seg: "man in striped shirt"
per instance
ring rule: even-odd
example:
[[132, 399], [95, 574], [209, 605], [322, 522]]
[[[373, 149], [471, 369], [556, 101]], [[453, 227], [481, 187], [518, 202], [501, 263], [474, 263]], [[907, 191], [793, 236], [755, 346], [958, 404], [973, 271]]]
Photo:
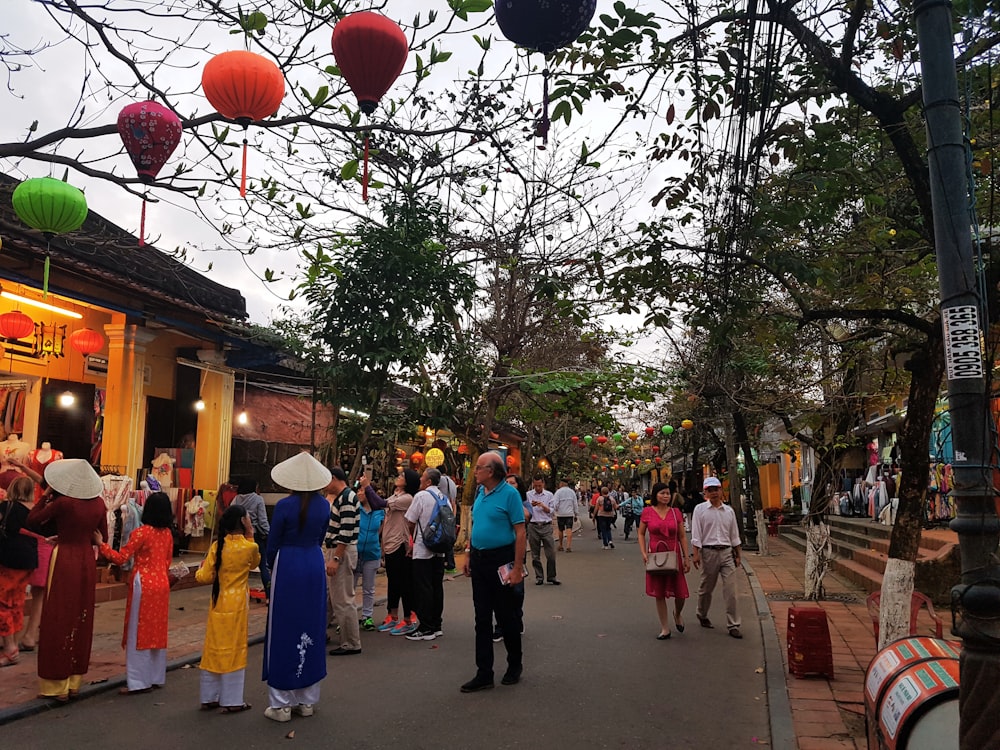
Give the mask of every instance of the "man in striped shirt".
[[331, 504], [330, 520], [324, 543], [326, 549], [329, 601], [333, 616], [339, 628], [340, 644], [330, 651], [332, 656], [361, 654], [360, 630], [355, 599], [354, 571], [358, 565], [357, 552], [357, 536], [358, 500], [354, 491], [348, 487], [346, 474], [341, 467], [332, 467], [331, 472], [332, 478], [326, 494]]

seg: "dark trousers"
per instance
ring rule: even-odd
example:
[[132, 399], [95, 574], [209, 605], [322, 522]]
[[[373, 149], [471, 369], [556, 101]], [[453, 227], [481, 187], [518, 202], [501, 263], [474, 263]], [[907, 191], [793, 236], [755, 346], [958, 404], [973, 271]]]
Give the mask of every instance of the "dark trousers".
[[523, 599], [523, 587], [520, 597], [513, 587], [503, 585], [500, 581], [497, 571], [500, 566], [514, 561], [514, 544], [503, 547], [486, 550], [470, 549], [470, 562], [475, 620], [475, 644], [477, 677], [493, 680], [494, 652], [492, 639], [494, 615], [503, 636], [503, 640], [507, 653], [507, 670], [521, 671], [522, 663], [521, 624], [518, 611]]
[[598, 516], [597, 518], [598, 532], [604, 546], [607, 547], [612, 543], [612, 534], [611, 530], [613, 517], [607, 516]]
[[266, 554], [268, 539], [267, 535], [259, 535], [255, 533], [254, 538], [260, 553], [260, 560], [258, 568], [261, 580], [263, 590], [265, 591], [265, 597], [269, 598], [270, 595], [271, 581], [270, 569], [267, 563]]
[[412, 559], [406, 555], [405, 545], [401, 545], [394, 552], [385, 555], [385, 566], [387, 581], [387, 610], [397, 610], [401, 600], [403, 608], [403, 617], [408, 618], [414, 609], [413, 600], [412, 573]]
[[444, 563], [444, 556], [435, 556], [428, 559], [413, 559], [414, 609], [419, 619], [421, 630], [434, 631], [441, 630], [444, 601], [443, 579]]
[[629, 535], [636, 520], [636, 517], [633, 515], [624, 515], [624, 537], [627, 539]]

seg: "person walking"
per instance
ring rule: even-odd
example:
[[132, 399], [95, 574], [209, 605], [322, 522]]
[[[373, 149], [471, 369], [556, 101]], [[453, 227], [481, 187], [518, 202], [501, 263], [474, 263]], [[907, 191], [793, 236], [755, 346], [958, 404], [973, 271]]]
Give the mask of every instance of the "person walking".
[[[652, 504], [641, 511], [637, 536], [644, 566], [651, 554], [664, 551], [676, 551], [680, 567], [678, 571], [654, 574], [647, 572], [645, 580], [647, 596], [654, 597], [661, 627], [657, 640], [668, 640], [671, 635], [667, 599], [674, 598], [674, 622], [679, 632], [684, 632], [685, 627], [681, 613], [689, 593], [685, 575], [690, 569], [690, 559], [681, 511], [671, 505], [671, 492], [667, 485], [658, 482], [652, 486]], [[647, 545], [647, 531], [650, 538]]]
[[254, 540], [257, 544], [261, 555], [259, 571], [262, 586], [265, 596], [265, 603], [269, 602], [271, 580], [270, 571], [267, 565], [266, 556], [267, 543], [270, 530], [265, 504], [262, 496], [258, 494], [258, 484], [256, 480], [251, 478], [243, 478], [238, 481], [236, 497], [232, 500], [231, 505], [244, 507], [251, 521], [254, 531]]
[[256, 532], [244, 506], [231, 504], [222, 515], [219, 525], [219, 539], [210, 546], [208, 554], [195, 575], [197, 582], [203, 584], [211, 583], [211, 603], [208, 615], [200, 667], [200, 698], [202, 710], [218, 709], [223, 713], [235, 713], [248, 710], [252, 707], [244, 701], [245, 670], [248, 652], [249, 574], [260, 562], [260, 550], [255, 540]]
[[162, 491], [148, 496], [143, 508], [142, 525], [131, 534], [127, 543], [119, 550], [115, 550], [105, 542], [100, 532], [94, 532], [94, 542], [99, 545], [99, 553], [106, 560], [120, 566], [134, 559], [129, 579], [122, 646], [126, 653], [126, 686], [119, 690], [120, 695], [131, 695], [150, 692], [154, 686], [159, 687], [165, 683], [167, 650], [170, 585], [168, 574], [173, 555], [173, 509], [169, 497]]
[[382, 552], [380, 540], [380, 534], [386, 511], [381, 508], [377, 509], [373, 507], [366, 488], [359, 496], [358, 549], [358, 566], [355, 572], [354, 584], [356, 589], [360, 581], [362, 587], [363, 599], [360, 628], [367, 631], [374, 631], [377, 626], [373, 623], [376, 573], [381, 563]]
[[[485, 452], [478, 457], [473, 472], [479, 487], [473, 504], [469, 554], [464, 566], [464, 574], [471, 578], [475, 619], [475, 643], [476, 675], [459, 688], [464, 694], [494, 688], [493, 618], [495, 614], [502, 631], [507, 657], [507, 669], [501, 681], [505, 686], [518, 683], [522, 674], [522, 644], [517, 612], [519, 600], [513, 588], [523, 581], [522, 561], [525, 554], [524, 508], [517, 490], [505, 481], [506, 472], [503, 459], [496, 452]], [[499, 574], [502, 567], [506, 571], [509, 563], [509, 571], [504, 582]]]
[[577, 519], [577, 494], [571, 487], [571, 479], [564, 477], [559, 480], [559, 486], [553, 496], [554, 513], [556, 517], [558, 540], [557, 551], [572, 552], [572, 546], [573, 528]]
[[728, 633], [732, 638], [741, 639], [741, 622], [737, 606], [735, 573], [741, 562], [741, 543], [734, 510], [723, 502], [722, 487], [719, 478], [711, 476], [704, 479], [703, 490], [708, 501], [696, 505], [693, 515], [691, 538], [694, 566], [701, 569], [696, 615], [702, 627], [709, 628], [713, 627], [708, 615], [714, 589], [721, 574], [723, 582], [723, 592], [726, 609]]
[[[439, 490], [449, 501], [452, 511], [457, 519], [461, 518], [458, 506], [458, 488], [454, 480], [446, 474], [442, 472], [440, 481], [437, 486]], [[445, 574], [453, 574], [457, 573], [455, 557], [455, 552], [453, 548], [449, 548], [444, 554], [445, 558]]]
[[611, 527], [618, 509], [618, 503], [610, 496], [610, 492], [608, 486], [603, 486], [600, 491], [600, 495], [595, 506], [595, 517], [598, 529], [598, 533], [603, 545], [603, 549], [608, 550], [615, 547], [612, 537]]
[[[532, 512], [527, 531], [527, 538], [531, 553], [536, 585], [542, 585], [545, 580], [554, 585], [561, 585], [556, 573], [556, 553], [553, 532], [554, 507], [553, 494], [544, 487], [544, 476], [536, 475], [533, 479], [532, 490], [527, 493], [527, 499]], [[545, 575], [544, 579], [541, 558], [542, 549], [544, 549], [546, 560]]]
[[28, 527], [42, 527], [52, 521], [57, 540], [50, 565], [51, 573], [41, 617], [38, 646], [39, 696], [65, 702], [77, 695], [89, 666], [93, 639], [96, 575], [96, 562], [93, 547], [95, 529], [107, 538], [107, 511], [101, 496], [105, 486], [86, 459], [63, 459], [48, 464], [45, 469], [45, 480], [53, 492], [44, 495], [30, 511], [27, 521]]
[[419, 628], [405, 636], [410, 640], [433, 640], [444, 635], [442, 628], [442, 616], [444, 604], [443, 580], [445, 561], [444, 553], [434, 552], [425, 547], [423, 531], [429, 524], [439, 502], [448, 502], [437, 488], [440, 481], [440, 470], [428, 466], [421, 476], [420, 488], [405, 515], [409, 533], [413, 540], [412, 562], [413, 568], [414, 607], [420, 623]]
[[356, 494], [347, 484], [347, 475], [341, 467], [332, 467], [331, 472], [332, 477], [328, 490], [330, 501], [330, 520], [324, 543], [326, 550], [326, 570], [330, 580], [330, 601], [333, 616], [339, 629], [340, 643], [328, 652], [333, 656], [359, 655], [361, 651], [360, 629], [355, 598], [354, 572], [358, 565], [357, 540], [358, 501]]
[[327, 675], [325, 651], [327, 580], [322, 545], [330, 521], [330, 504], [321, 493], [331, 481], [331, 472], [308, 453], [301, 453], [276, 465], [270, 473], [274, 483], [292, 492], [276, 504], [271, 521], [267, 555], [272, 575], [272, 595], [269, 609], [263, 656], [263, 679], [267, 682], [269, 707], [263, 712], [266, 718], [279, 722], [289, 722], [293, 711], [302, 716], [312, 716], [320, 695], [321, 682]]

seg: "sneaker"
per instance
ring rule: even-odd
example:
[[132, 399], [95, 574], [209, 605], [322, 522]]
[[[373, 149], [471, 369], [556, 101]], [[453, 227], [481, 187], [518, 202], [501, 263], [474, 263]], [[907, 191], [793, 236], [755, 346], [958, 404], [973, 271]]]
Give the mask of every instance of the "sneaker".
[[609, 545], [610, 549], [614, 549], [615, 547], [614, 543], [612, 541]]
[[446, 568], [444, 569], [444, 573], [449, 575], [456, 574], [458, 571], [456, 567], [452, 567], [450, 568]]
[[287, 722], [291, 720], [291, 707], [268, 707], [264, 713], [265, 717], [276, 722]]
[[[428, 631], [418, 628], [405, 636], [407, 640], [416, 641], [421, 641], [426, 639], [431, 640], [433, 639], [433, 631]], [[430, 639], [426, 637], [430, 635]]]
[[377, 628], [378, 632], [383, 632], [390, 631], [396, 627], [400, 623], [392, 616], [388, 614], [383, 621]]
[[309, 717], [314, 715], [314, 704], [299, 704], [296, 706], [292, 707], [292, 711], [296, 714], [303, 717]]
[[503, 639], [502, 633], [498, 630], [494, 630], [492, 637], [492, 641], [495, 643], [501, 642]]
[[366, 617], [361, 623], [361, 628], [366, 631], [375, 631], [376, 627], [371, 617]]
[[401, 621], [390, 631], [390, 635], [397, 636], [407, 636], [413, 633], [419, 629], [419, 622], [405, 622]]

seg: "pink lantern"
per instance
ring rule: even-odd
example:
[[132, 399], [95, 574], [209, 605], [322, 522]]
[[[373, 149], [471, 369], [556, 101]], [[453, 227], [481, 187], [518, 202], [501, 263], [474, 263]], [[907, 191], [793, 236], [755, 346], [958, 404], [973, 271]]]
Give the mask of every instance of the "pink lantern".
[[[180, 142], [182, 127], [180, 118], [170, 110], [153, 101], [143, 101], [126, 106], [119, 112], [117, 125], [120, 136], [142, 183], [151, 184]], [[146, 201], [144, 196], [139, 234], [139, 246], [144, 245], [144, 232]]]

